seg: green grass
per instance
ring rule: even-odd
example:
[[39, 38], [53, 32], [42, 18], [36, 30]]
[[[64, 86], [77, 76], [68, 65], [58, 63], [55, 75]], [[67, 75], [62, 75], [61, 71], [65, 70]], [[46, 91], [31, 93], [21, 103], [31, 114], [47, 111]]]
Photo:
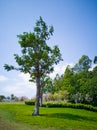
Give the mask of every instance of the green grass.
[[[23, 104], [9, 104], [4, 103], [0, 104], [0, 130], [97, 130], [97, 112], [93, 112], [85, 110], [69, 108], [40, 108], [40, 115], [38, 116], [33, 116], [31, 115], [34, 110], [34, 106], [30, 106]], [[6, 123], [5, 128], [1, 129], [2, 126], [3, 128]], [[6, 129], [6, 127], [8, 128], [10, 129]]]

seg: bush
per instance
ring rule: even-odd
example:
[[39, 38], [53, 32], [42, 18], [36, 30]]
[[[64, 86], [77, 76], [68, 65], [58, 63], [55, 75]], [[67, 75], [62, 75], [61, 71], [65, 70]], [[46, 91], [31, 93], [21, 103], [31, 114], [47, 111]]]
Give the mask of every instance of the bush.
[[48, 103], [45, 103], [41, 106], [45, 107], [54, 108], [70, 108], [83, 109], [92, 111], [97, 112], [97, 107], [94, 107], [90, 105], [83, 104], [79, 104], [65, 103], [57, 103], [51, 102], [47, 102]]
[[25, 101], [25, 104], [28, 105], [35, 105], [35, 99], [32, 99], [28, 101]]

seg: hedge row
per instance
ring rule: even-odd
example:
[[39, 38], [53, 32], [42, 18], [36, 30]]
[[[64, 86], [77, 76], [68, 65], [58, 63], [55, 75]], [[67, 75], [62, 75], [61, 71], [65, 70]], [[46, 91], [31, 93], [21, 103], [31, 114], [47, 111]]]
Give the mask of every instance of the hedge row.
[[35, 100], [31, 99], [33, 100], [25, 101], [26, 106], [27, 105], [35, 105]]
[[[94, 107], [90, 105], [83, 104], [79, 104], [65, 103], [59, 103], [51, 102], [47, 102], [43, 104], [42, 107], [53, 108], [69, 108], [82, 109], [88, 110], [92, 111], [97, 112], [97, 107]], [[30, 101], [25, 101], [25, 104], [28, 105], [35, 105], [35, 100], [28, 100]]]
[[50, 102], [46, 103], [42, 105], [43, 107], [56, 108], [70, 108], [83, 109], [92, 111], [97, 112], [97, 107], [94, 107], [90, 105], [83, 104], [79, 104], [65, 103], [55, 103]]

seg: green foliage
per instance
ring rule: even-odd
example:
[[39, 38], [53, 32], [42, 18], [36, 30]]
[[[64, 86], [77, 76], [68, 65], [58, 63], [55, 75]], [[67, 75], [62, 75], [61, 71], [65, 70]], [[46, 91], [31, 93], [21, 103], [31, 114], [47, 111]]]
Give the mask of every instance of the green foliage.
[[91, 61], [91, 58], [90, 60], [88, 56], [84, 55], [82, 55], [82, 56], [79, 60], [77, 64], [74, 66], [73, 71], [76, 73], [84, 71], [84, 72], [88, 72], [88, 71], [91, 66], [92, 59]]
[[92, 111], [97, 112], [97, 107], [94, 107], [90, 105], [82, 104], [74, 104], [70, 103], [58, 102], [60, 103], [52, 102], [47, 102], [43, 104], [43, 107], [56, 108], [70, 108], [83, 109]]
[[5, 70], [10, 71], [10, 70], [14, 70], [15, 69], [14, 66], [10, 65], [10, 66], [6, 64], [4, 66]]
[[65, 91], [60, 90], [60, 91], [52, 93], [48, 93], [43, 95], [43, 100], [44, 102], [53, 101], [57, 101], [58, 102], [63, 101], [67, 102], [68, 100], [68, 91], [65, 90]]
[[57, 74], [53, 81], [52, 88], [52, 93], [58, 92], [63, 89], [64, 91], [63, 86], [64, 88], [64, 79], [63, 75], [59, 76], [59, 74]]
[[44, 93], [52, 92], [52, 79], [47, 75], [43, 75], [41, 79], [41, 89], [42, 87], [41, 91], [42, 95]]
[[[97, 107], [91, 106], [93, 105], [88, 105], [79, 103], [75, 104], [70, 103], [66, 103], [63, 101], [64, 102], [60, 101], [53, 101], [49, 102], [46, 102], [42, 104], [42, 107], [57, 108], [70, 108], [83, 109], [92, 111], [97, 112]], [[35, 101], [36, 100], [32, 99], [28, 101], [25, 101], [25, 104], [28, 105], [35, 105]]]
[[97, 61], [97, 56], [95, 56], [94, 58], [94, 62], [96, 65]]
[[32, 99], [24, 102], [26, 103], [24, 104], [29, 105], [35, 105], [35, 99]]
[[6, 98], [5, 97], [4, 95], [0, 95], [0, 102], [4, 101], [2, 100]]
[[48, 46], [46, 42], [46, 40], [49, 40], [51, 35], [53, 35], [53, 30], [54, 30], [52, 26], [48, 27], [44, 21], [43, 20], [41, 16], [37, 22], [36, 21], [36, 26], [34, 28], [34, 32], [29, 32], [31, 33], [24, 32], [24, 33], [17, 36], [19, 39], [19, 41], [18, 41], [22, 49], [21, 51], [22, 55], [20, 57], [18, 54], [14, 54], [14, 57], [17, 63], [20, 67], [9, 66], [10, 65], [5, 64], [4, 67], [7, 71], [14, 70], [14, 69], [25, 73], [29, 73], [31, 78], [31, 79], [35, 79], [37, 75], [41, 77], [43, 75], [49, 73], [53, 71], [53, 64], [58, 64], [60, 60], [62, 60], [59, 48], [55, 45], [53, 48], [53, 49]]
[[97, 90], [96, 92], [97, 84], [97, 76], [94, 74], [97, 73], [93, 71], [91, 72], [90, 70], [89, 72], [85, 73], [87, 72], [82, 72], [77, 74], [73, 74], [71, 77], [67, 78], [64, 79], [65, 90], [66, 89], [67, 89], [69, 93], [69, 100], [72, 102], [79, 103], [83, 103], [90, 104], [96, 106], [97, 106], [97, 102], [96, 104], [97, 98]]
[[58, 93], [60, 91], [67, 91], [68, 93], [68, 98], [69, 102], [76, 103], [91, 104], [89, 105], [97, 106], [97, 66], [90, 71], [89, 69], [91, 66], [91, 61], [88, 56], [84, 55], [79, 59], [79, 60], [77, 64], [73, 67], [71, 68], [69, 65], [67, 66], [65, 71], [63, 75], [60, 76], [58, 75], [57, 74], [53, 81], [53, 89], [52, 93], [55, 94], [53, 93]]

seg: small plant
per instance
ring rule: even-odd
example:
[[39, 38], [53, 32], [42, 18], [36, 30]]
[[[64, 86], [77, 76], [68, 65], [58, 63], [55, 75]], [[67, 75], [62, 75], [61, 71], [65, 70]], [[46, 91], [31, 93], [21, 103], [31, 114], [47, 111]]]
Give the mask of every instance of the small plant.
[[26, 103], [24, 104], [29, 105], [35, 105], [35, 99], [32, 99], [24, 102]]

